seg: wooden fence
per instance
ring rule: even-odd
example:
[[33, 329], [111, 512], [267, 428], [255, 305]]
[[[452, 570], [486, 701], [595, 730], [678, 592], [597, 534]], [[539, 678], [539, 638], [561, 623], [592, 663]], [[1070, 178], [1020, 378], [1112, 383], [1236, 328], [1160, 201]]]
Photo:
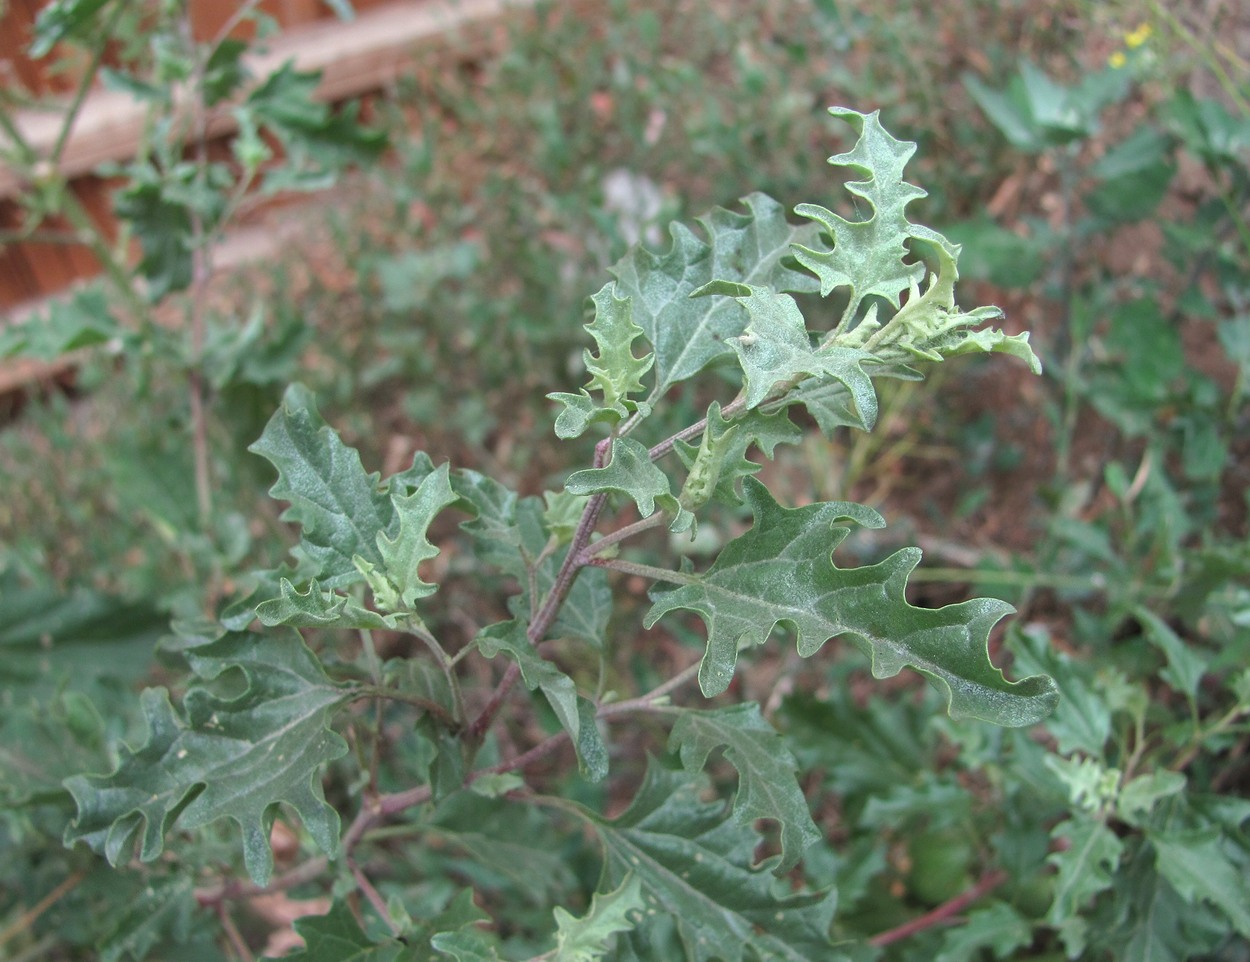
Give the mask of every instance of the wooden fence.
[[[318, 97], [334, 102], [375, 91], [398, 77], [419, 53], [431, 50], [449, 30], [488, 35], [482, 30], [508, 9], [529, 6], [532, 0], [352, 0], [358, 17], [341, 23], [321, 0], [262, 0], [260, 7], [284, 28], [248, 64], [254, 76], [263, 77], [292, 57], [299, 69], [323, 71]], [[92, 172], [103, 162], [132, 157], [144, 128], [145, 108], [124, 93], [99, 89], [90, 94], [61, 154], [60, 168], [71, 180], [71, 188], [99, 227], [112, 234], [110, 184]], [[0, 316], [64, 290], [76, 281], [96, 274], [100, 268], [88, 250], [80, 245], [25, 239], [0, 246]], [[72, 73], [48, 69], [55, 56], [37, 62], [26, 56], [31, 26], [44, 0], [0, 0], [0, 84], [51, 97], [65, 94], [75, 86]], [[0, 160], [0, 233], [18, 231], [23, 220], [18, 198], [29, 186]], [[25, 140], [49, 155], [61, 126], [55, 114], [23, 110], [16, 119]], [[191, 0], [190, 15], [197, 36], [214, 37], [239, 5], [218, 0]], [[230, 136], [229, 117], [213, 135]], [[68, 224], [45, 223], [46, 231], [67, 230]]]

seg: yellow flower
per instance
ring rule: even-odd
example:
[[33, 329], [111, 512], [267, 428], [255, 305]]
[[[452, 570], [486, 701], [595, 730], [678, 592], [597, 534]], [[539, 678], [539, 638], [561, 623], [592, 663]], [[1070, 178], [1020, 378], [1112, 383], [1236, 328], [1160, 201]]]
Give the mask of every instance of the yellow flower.
[[1142, 46], [1152, 34], [1152, 26], [1148, 23], [1142, 23], [1129, 33], [1125, 35], [1124, 40], [1127, 47], [1133, 49]]
[[1126, 55], [1121, 51], [1116, 51], [1109, 56], [1108, 61], [1109, 66], [1114, 69], [1120, 69], [1126, 64]]

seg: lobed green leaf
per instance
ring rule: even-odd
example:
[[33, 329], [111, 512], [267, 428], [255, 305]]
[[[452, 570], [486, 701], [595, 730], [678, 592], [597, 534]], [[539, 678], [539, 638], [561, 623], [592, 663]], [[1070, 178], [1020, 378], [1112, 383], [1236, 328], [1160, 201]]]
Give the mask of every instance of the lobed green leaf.
[[875, 361], [874, 355], [867, 351], [835, 345], [813, 347], [803, 316], [793, 298], [768, 288], [718, 282], [701, 289], [700, 294], [722, 293], [731, 295], [746, 311], [750, 319], [743, 334], [730, 340], [745, 376], [745, 398], [748, 408], [756, 408], [780, 385], [787, 386], [798, 385], [808, 374], [820, 381], [834, 381], [848, 394], [856, 416], [854, 426], [870, 432], [876, 420], [878, 405], [871, 379], [861, 365]]
[[347, 902], [338, 900], [325, 916], [305, 916], [294, 921], [294, 929], [304, 942], [303, 948], [280, 957], [287, 962], [400, 962], [404, 960], [415, 960], [415, 954], [397, 939], [389, 939], [380, 943], [373, 940], [364, 932]]
[[1228, 919], [1238, 933], [1250, 939], [1250, 907], [1246, 899], [1246, 868], [1250, 860], [1243, 851], [1238, 862], [1231, 857], [1218, 831], [1213, 828], [1190, 831], [1148, 833], [1156, 855], [1156, 866], [1159, 874], [1169, 882], [1187, 903], [1206, 901], [1216, 906]]
[[851, 221], [815, 204], [800, 204], [795, 212], [816, 221], [834, 246], [829, 251], [798, 245], [794, 257], [819, 278], [822, 297], [846, 286], [850, 298], [845, 315], [853, 318], [866, 298], [876, 297], [898, 309], [901, 294], [919, 284], [926, 271], [923, 263], [908, 260], [908, 242], [917, 239], [946, 243], [935, 231], [910, 223], [905, 208], [914, 200], [927, 196], [927, 192], [903, 180], [903, 170], [917, 148], [913, 142], [897, 140], [880, 125], [879, 110], [866, 115], [843, 107], [830, 107], [829, 113], [852, 123], [861, 134], [852, 150], [828, 158], [831, 165], [850, 168], [867, 179], [846, 184], [847, 191], [868, 202], [873, 213], [861, 220]]
[[663, 769], [652, 758], [643, 784], [627, 811], [613, 821], [594, 819], [606, 856], [601, 886], [620, 887], [630, 876], [638, 879], [645, 904], [642, 926], [659, 912], [671, 915], [677, 925], [687, 962], [740, 962], [744, 960], [837, 960], [829, 936], [835, 900], [834, 892], [777, 895], [767, 864], [757, 870], [752, 865], [759, 836], [747, 825], [727, 815], [723, 806], [700, 801], [703, 780]]
[[256, 617], [267, 627], [285, 626], [289, 627], [371, 629], [395, 628], [396, 624], [391, 619], [363, 607], [350, 597], [321, 589], [316, 579], [312, 579], [304, 593], [300, 593], [289, 579], [281, 578], [279, 584], [279, 597], [262, 602], [255, 607]]
[[941, 952], [933, 962], [963, 962], [981, 957], [982, 950], [990, 950], [996, 959], [1011, 958], [1011, 953], [1033, 942], [1032, 926], [1014, 908], [1003, 902], [994, 901], [971, 912], [963, 924], [948, 931], [943, 938]]
[[771, 459], [778, 444], [799, 442], [803, 436], [801, 429], [791, 421], [784, 410], [765, 415], [758, 408], [727, 420], [722, 416], [719, 402], [712, 402], [708, 410], [707, 423], [698, 448], [678, 439], [674, 449], [689, 472], [678, 501], [692, 512], [710, 499], [736, 506], [743, 502], [737, 486], [741, 479], [759, 471], [761, 465], [745, 457], [749, 449], [757, 448]]
[[96, 22], [96, 14], [115, 0], [54, 0], [41, 9], [34, 25], [34, 38], [29, 49], [29, 55], [36, 59], [46, 56], [56, 45], [65, 39], [87, 33]]
[[[161, 854], [165, 831], [175, 822], [190, 830], [224, 817], [235, 820], [243, 830], [245, 860], [249, 874], [260, 885], [267, 884], [273, 864], [268, 837], [276, 804], [289, 804], [324, 852], [333, 853], [338, 845], [339, 814], [325, 802], [317, 777], [323, 765], [347, 753], [346, 743], [327, 726], [334, 711], [351, 693], [329, 681], [316, 658], [295, 635], [231, 634], [184, 650], [201, 683], [189, 691], [184, 702], [185, 716], [174, 709], [164, 688], [147, 689], [140, 699], [149, 734], [142, 747], [124, 750], [117, 768], [110, 775], [77, 775], [64, 782], [78, 805], [78, 814], [65, 833], [66, 844], [82, 840], [117, 864], [128, 859], [131, 846], [138, 839], [140, 858], [150, 862]], [[207, 685], [228, 671], [241, 672], [248, 687], [235, 697], [221, 697]]]
[[377, 542], [378, 532], [388, 531], [395, 512], [391, 500], [380, 486], [378, 473], [366, 474], [357, 451], [344, 445], [336, 432], [322, 421], [311, 392], [299, 383], [288, 387], [281, 406], [273, 415], [260, 438], [247, 449], [268, 459], [278, 471], [278, 479], [268, 492], [273, 497], [291, 502], [281, 518], [299, 523], [302, 529], [299, 553], [309, 564], [308, 576], [319, 578], [324, 588], [340, 588], [363, 580], [354, 560], [357, 556], [378, 567], [384, 564]]
[[1052, 680], [1038, 675], [1011, 684], [989, 661], [986, 645], [990, 628], [1012, 609], [1003, 602], [981, 598], [936, 610], [912, 607], [905, 599], [906, 580], [919, 561], [918, 549], [903, 549], [879, 564], [857, 569], [838, 569], [829, 557], [848, 532], [837, 523], [848, 519], [874, 528], [884, 525], [878, 514], [862, 506], [841, 502], [820, 503], [796, 509], [781, 508], [761, 483], [750, 477], [743, 486], [754, 516], [753, 528], [726, 546], [708, 571], [687, 585], [653, 592], [653, 604], [644, 621], [649, 628], [665, 613], [682, 608], [697, 612], [708, 627], [708, 642], [699, 677], [705, 696], [724, 692], [731, 680], [739, 650], [765, 643], [774, 626], [782, 621], [795, 627], [799, 654], [807, 658], [831, 638], [846, 634], [871, 658], [874, 678], [892, 677], [907, 665], [927, 675], [945, 692], [953, 717], [974, 717], [1009, 726], [1033, 725], [1052, 711], [1058, 698]]
[[631, 875], [626, 877], [619, 887], [609, 892], [595, 893], [589, 911], [581, 918], [576, 918], [559, 906], [553, 910], [557, 926], [556, 946], [553, 962], [600, 962], [608, 951], [611, 939], [617, 933], [632, 929], [645, 908], [639, 879]]
[[742, 824], [751, 824], [757, 819], [774, 819], [781, 825], [781, 856], [774, 869], [776, 874], [784, 874], [795, 866], [806, 849], [822, 837], [811, 817], [802, 789], [797, 780], [798, 764], [778, 732], [761, 714], [757, 703], [751, 703], [709, 711], [682, 711], [670, 735], [668, 750], [678, 752], [684, 768], [692, 774], [702, 771], [711, 752], [723, 746], [726, 758], [739, 772], [740, 786], [734, 802], [734, 816]]
[[1095, 897], [1115, 884], [1115, 878], [1125, 846], [1114, 832], [1101, 820], [1076, 816], [1061, 823], [1052, 832], [1053, 838], [1064, 840], [1065, 846], [1052, 854], [1047, 860], [1058, 868], [1053, 900], [1046, 920], [1058, 929], [1071, 958], [1079, 955], [1085, 946], [1087, 923], [1081, 915]]
[[[476, 516], [461, 525], [475, 539], [479, 559], [517, 580], [522, 587], [532, 583], [539, 602], [550, 591], [566, 550], [548, 551], [553, 536], [557, 544], [565, 542], [568, 520], [563, 513], [553, 519], [538, 497], [522, 498], [497, 481], [473, 471], [459, 469], [451, 475], [452, 487], [461, 500], [458, 505]], [[549, 637], [568, 637], [577, 639], [598, 648], [602, 645], [613, 603], [606, 570], [584, 568], [575, 581], [567, 599], [549, 633]], [[509, 607], [514, 615], [525, 620], [530, 617], [531, 597], [528, 591], [511, 597]]]
[[380, 570], [371, 570], [365, 575], [382, 610], [393, 612], [413, 610], [417, 600], [427, 597], [437, 591], [437, 586], [419, 578], [419, 564], [438, 555], [438, 549], [428, 541], [426, 535], [430, 524], [443, 508], [458, 501], [450, 482], [448, 465], [444, 464], [422, 479], [416, 491], [406, 495], [394, 490], [390, 494], [399, 529], [392, 538], [384, 531], [377, 532], [376, 541], [382, 564]]
[[631, 438], [615, 438], [612, 443], [609, 461], [604, 467], [579, 470], [570, 475], [565, 481], [565, 490], [576, 495], [587, 495], [597, 493], [617, 493], [626, 495], [634, 501], [642, 517], [646, 518], [655, 513], [657, 506], [675, 515], [674, 530], [683, 530], [678, 526], [685, 513], [672, 493], [668, 477], [651, 459], [647, 448]]
[[[639, 404], [629, 399], [629, 395], [642, 392], [644, 388], [641, 378], [653, 365], [655, 356], [649, 353], [640, 358], [633, 357], [632, 342], [645, 333], [632, 319], [631, 298], [616, 298], [610, 282], [590, 299], [595, 309], [594, 320], [584, 328], [592, 335], [599, 349], [597, 356], [586, 350], [583, 357], [592, 381], [577, 395], [559, 393], [549, 394], [548, 398], [566, 403], [565, 410], [557, 417], [556, 432], [561, 439], [579, 436], [593, 422], [617, 423], [639, 409]], [[602, 398], [601, 403], [593, 402], [588, 392], [598, 392]], [[644, 414], [648, 408], [642, 404]]]
[[616, 280], [616, 293], [631, 299], [633, 321], [643, 329], [655, 352], [655, 382], [652, 395], [660, 398], [671, 386], [694, 375], [716, 359], [729, 353], [728, 339], [742, 333], [742, 317], [733, 304], [717, 299], [690, 299], [691, 293], [716, 279], [754, 284], [790, 291], [814, 291], [813, 279], [785, 265], [793, 244], [814, 242], [815, 228], [788, 224], [781, 204], [763, 194], [754, 192], [741, 200], [748, 212], [744, 214], [717, 208], [698, 221], [706, 233], [706, 241], [680, 223], [669, 228], [673, 244], [665, 254], [655, 254], [638, 245], [610, 269]]

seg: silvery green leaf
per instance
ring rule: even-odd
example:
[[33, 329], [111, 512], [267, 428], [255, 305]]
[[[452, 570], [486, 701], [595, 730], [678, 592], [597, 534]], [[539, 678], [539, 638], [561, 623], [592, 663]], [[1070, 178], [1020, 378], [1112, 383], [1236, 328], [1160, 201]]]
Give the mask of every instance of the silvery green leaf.
[[816, 286], [810, 277], [785, 265], [794, 243], [814, 243], [817, 231], [809, 225], [794, 226], [787, 222], [781, 204], [763, 194], [753, 193], [743, 199], [747, 214], [716, 208], [698, 221], [706, 236], [705, 240], [680, 223], [670, 227], [672, 242], [668, 251], [657, 255], [638, 245], [612, 268], [618, 295], [631, 299], [633, 321], [642, 328], [655, 351], [654, 397], [660, 397], [675, 384], [693, 376], [717, 358], [729, 353], [728, 338], [741, 334], [744, 320], [734, 304], [718, 299], [690, 298], [692, 292], [712, 281], [723, 280], [762, 285], [786, 291], [812, 291]]
[[695, 610], [708, 626], [708, 642], [699, 677], [704, 695], [715, 695], [728, 688], [740, 650], [763, 644], [780, 621], [795, 627], [799, 655], [809, 657], [831, 638], [845, 635], [870, 657], [875, 678], [891, 677], [908, 665], [930, 678], [946, 694], [952, 716], [970, 716], [1009, 726], [1032, 725], [1053, 711], [1058, 696], [1051, 679], [1037, 675], [1012, 684], [990, 663], [986, 647], [990, 628], [1013, 609], [1001, 601], [980, 598], [939, 609], [915, 608], [905, 600], [906, 580], [919, 561], [918, 549], [902, 549], [879, 564], [857, 569], [837, 569], [829, 555], [846, 536], [845, 519], [877, 528], [884, 524], [875, 512], [851, 503], [818, 503], [795, 509], [782, 508], [756, 478], [745, 479], [743, 488], [754, 515], [753, 529], [726, 545], [708, 571], [675, 588], [653, 590], [653, 605], [644, 622], [648, 628], [670, 610]]

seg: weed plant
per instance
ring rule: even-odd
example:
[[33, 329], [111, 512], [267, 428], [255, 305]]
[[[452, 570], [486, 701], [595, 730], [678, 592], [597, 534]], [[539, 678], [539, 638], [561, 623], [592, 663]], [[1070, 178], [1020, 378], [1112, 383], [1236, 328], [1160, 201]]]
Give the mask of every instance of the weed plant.
[[[0, 560], [0, 948], [17, 958], [242, 958], [282, 953], [291, 917], [306, 943], [292, 958], [505, 959], [1244, 959], [1249, 952], [1247, 373], [1250, 370], [1246, 69], [1182, 17], [979, 7], [900, 14], [836, 4], [615, 5], [595, 24], [544, 5], [500, 55], [415, 75], [388, 109], [419, 134], [374, 168], [276, 300], [202, 312], [165, 331], [143, 301], [206, 293], [203, 258], [228, 220], [215, 192], [186, 186], [282, 173], [276, 159], [127, 170], [119, 211], [147, 241], [137, 284], [87, 291], [41, 323], [6, 333], [4, 352], [51, 354], [102, 343], [83, 361], [80, 399], [33, 404], [4, 438], [7, 500]], [[139, 45], [128, 83], [141, 84], [177, 65], [141, 51], [176, 51], [200, 83], [244, 52], [180, 46], [178, 20], [129, 21], [128, 5], [51, 5], [39, 41], [81, 39], [90, 51], [104, 21], [166, 44]], [[911, 374], [954, 351], [1001, 350], [1033, 363], [1020, 336], [967, 325], [995, 319], [990, 308], [961, 312], [951, 296], [1007, 304], [1034, 330], [1047, 370], [1033, 389], [1015, 360], [962, 358]], [[365, 153], [301, 156], [330, 179], [369, 151], [376, 135], [312, 106], [303, 114], [344, 133]], [[258, 129], [309, 90], [307, 80], [249, 100]], [[173, 247], [154, 244], [151, 203], [188, 204]], [[29, 197], [32, 228], [59, 215], [53, 183]], [[778, 198], [693, 217], [747, 188]], [[893, 285], [865, 298], [864, 270], [885, 263]], [[892, 224], [908, 241], [886, 254], [868, 232]], [[1127, 272], [1114, 252], [1158, 241]], [[832, 127], [820, 103], [855, 103]], [[878, 583], [892, 613], [859, 600]], [[934, 194], [911, 206], [906, 176]]]

